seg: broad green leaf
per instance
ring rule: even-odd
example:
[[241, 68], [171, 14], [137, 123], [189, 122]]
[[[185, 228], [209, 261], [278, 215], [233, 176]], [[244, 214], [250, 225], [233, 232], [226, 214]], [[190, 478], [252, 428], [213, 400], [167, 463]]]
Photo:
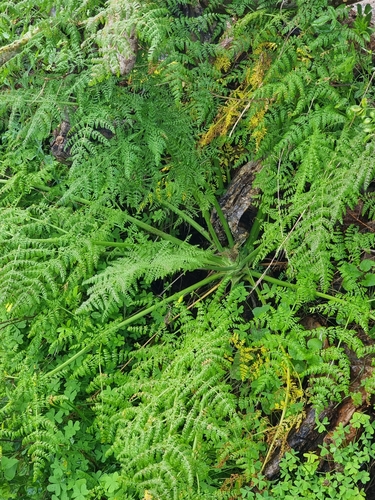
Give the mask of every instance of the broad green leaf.
[[3, 470], [4, 476], [7, 480], [11, 481], [15, 476], [18, 464], [18, 460], [14, 458], [10, 458], [3, 456], [1, 459], [1, 469]]
[[313, 351], [319, 351], [322, 347], [322, 341], [319, 339], [315, 338], [311, 338], [307, 343], [308, 348]]
[[370, 287], [375, 286], [375, 274], [366, 274], [365, 279], [360, 282], [363, 286], [368, 287]]
[[375, 265], [375, 262], [371, 260], [367, 259], [363, 259], [365, 260], [362, 260], [359, 267], [362, 271], [367, 272]]
[[254, 308], [253, 311], [254, 318], [258, 318], [263, 314], [269, 311], [271, 307], [270, 305], [266, 304], [266, 305], [259, 307]]

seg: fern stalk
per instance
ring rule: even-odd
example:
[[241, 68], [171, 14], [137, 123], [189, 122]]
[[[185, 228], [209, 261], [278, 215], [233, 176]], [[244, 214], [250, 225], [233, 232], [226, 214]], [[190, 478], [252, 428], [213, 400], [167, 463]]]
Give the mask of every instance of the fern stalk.
[[224, 250], [222, 245], [221, 244], [215, 231], [211, 222], [210, 217], [207, 211], [203, 211], [203, 215], [210, 234], [215, 244], [217, 249], [221, 252]]
[[248, 250], [252, 250], [254, 248], [254, 244], [258, 238], [260, 230], [261, 225], [262, 221], [263, 223], [264, 215], [261, 208], [259, 208], [248, 237], [246, 241], [245, 246]]
[[[256, 271], [248, 269], [248, 273], [253, 277], [257, 278], [259, 282], [263, 280], [277, 285], [281, 287], [292, 288], [290, 289], [298, 290], [298, 285], [283, 281], [269, 276], [264, 273], [260, 273]], [[317, 297], [325, 299], [329, 301], [337, 302], [347, 306], [347, 301], [331, 295], [316, 291], [313, 291], [314, 295]], [[375, 315], [369, 313], [369, 318], [375, 321]]]
[[[109, 328], [106, 333], [112, 333], [133, 323], [143, 317], [151, 313], [160, 307], [174, 301], [178, 300], [199, 288], [203, 287], [210, 283], [223, 277], [224, 273], [220, 274], [219, 273], [208, 276], [208, 277], [181, 291], [177, 292], [171, 296], [135, 314], [123, 321]], [[89, 351], [94, 345], [95, 339], [90, 342], [90, 343], [60, 365], [59, 366], [43, 375], [43, 378], [48, 378], [53, 376], [68, 366], [77, 359]]]
[[186, 222], [197, 230], [208, 242], [212, 244], [212, 241], [210, 236], [208, 232], [198, 223], [188, 215], [184, 212], [178, 208], [174, 206], [168, 202], [163, 200], [161, 204], [165, 206], [178, 215]]
[[217, 175], [218, 184], [219, 190], [223, 192], [225, 188], [224, 185], [222, 172], [218, 158], [214, 158], [213, 162], [214, 170], [216, 171]]
[[229, 248], [233, 248], [234, 244], [234, 242], [232, 234], [227, 221], [219, 204], [215, 197], [213, 203], [218, 216], [220, 221], [222, 225], [226, 236], [228, 240]]
[[124, 218], [128, 221], [133, 223], [139, 227], [150, 233], [155, 235], [158, 236], [163, 239], [171, 242], [179, 246], [180, 246], [186, 243], [185, 242], [156, 228], [133, 217], [127, 214], [124, 214]]

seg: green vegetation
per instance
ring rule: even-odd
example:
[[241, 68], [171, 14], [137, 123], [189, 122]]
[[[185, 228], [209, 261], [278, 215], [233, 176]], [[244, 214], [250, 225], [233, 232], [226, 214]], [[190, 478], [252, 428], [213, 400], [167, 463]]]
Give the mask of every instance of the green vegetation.
[[[367, 7], [351, 18], [345, 5], [334, 8], [325, 0], [297, 0], [294, 4], [267, 0], [192, 1], [136, 0], [26, 0], [0, 2], [0, 423], [0, 499], [71, 500], [326, 499], [364, 499], [375, 451], [372, 405], [375, 388], [372, 359], [375, 352], [374, 257], [375, 101], [373, 75], [371, 12]], [[218, 202], [236, 173], [249, 161], [261, 166], [254, 180], [253, 217], [245, 240], [237, 241]], [[302, 425], [310, 405], [315, 408], [316, 446], [304, 452], [291, 449], [286, 438]], [[222, 238], [211, 215], [215, 209], [224, 226]], [[275, 460], [281, 464], [273, 475], [267, 468]]]

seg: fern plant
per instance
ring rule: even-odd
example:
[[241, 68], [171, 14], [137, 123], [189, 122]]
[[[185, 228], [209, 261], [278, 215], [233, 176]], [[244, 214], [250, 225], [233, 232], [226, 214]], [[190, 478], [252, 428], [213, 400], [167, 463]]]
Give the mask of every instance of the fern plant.
[[[221, 304], [219, 300], [220, 294], [206, 307], [199, 307], [196, 319], [181, 311], [181, 326], [170, 340], [164, 335], [164, 345], [157, 345], [139, 350], [133, 361], [131, 382], [126, 374], [122, 375], [125, 383], [117, 385], [119, 392], [114, 399], [111, 394], [110, 400], [103, 399], [96, 407], [104, 422], [109, 421], [111, 427], [104, 429], [107, 435], [114, 435], [110, 451], [121, 464], [124, 492], [141, 496], [146, 489], [152, 496], [163, 498], [179, 498], [183, 490], [186, 498], [201, 494], [203, 498], [208, 497], [213, 485], [229, 474], [235, 463], [231, 457], [235, 455], [239, 446], [243, 449], [243, 434], [249, 422], [239, 413], [230, 385], [225, 379], [230, 361], [226, 357], [230, 353], [229, 332], [240, 319], [241, 310], [238, 306], [238, 301], [245, 290], [239, 288]], [[122, 407], [113, 406], [111, 401], [123, 401]]]
[[[133, 1], [38, 2], [37, 6], [26, 1], [0, 5], [1, 165], [0, 335], [1, 493], [5, 498], [109, 498], [244, 498], [252, 483], [265, 495], [278, 493], [262, 476], [273, 453], [285, 451], [288, 432], [302, 421], [304, 404], [313, 403], [318, 411], [350, 394], [350, 355], [363, 359], [374, 352], [356, 333], [373, 334], [373, 234], [341, 223], [348, 209], [352, 209], [373, 182], [373, 120], [370, 60], [365, 56], [368, 31], [344, 21], [346, 9], [329, 7], [325, 1], [298, 0], [291, 9], [282, 2], [254, 1], [205, 2]], [[245, 243], [234, 242], [218, 200], [236, 169], [249, 161], [259, 161], [263, 167], [256, 178], [258, 212]], [[312, 312], [324, 316], [327, 325], [311, 331], [301, 326], [301, 318]], [[228, 246], [220, 241], [209, 215], [214, 206], [223, 224]], [[52, 142], [63, 144], [64, 159], [53, 156]], [[364, 213], [373, 214], [372, 194], [366, 193]], [[361, 385], [372, 395], [373, 377], [368, 376]]]

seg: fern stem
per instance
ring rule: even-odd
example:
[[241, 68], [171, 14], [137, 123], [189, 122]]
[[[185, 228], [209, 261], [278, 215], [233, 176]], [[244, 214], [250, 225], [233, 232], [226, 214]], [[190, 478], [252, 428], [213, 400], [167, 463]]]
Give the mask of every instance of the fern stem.
[[[107, 247], [114, 247], [125, 248], [133, 246], [129, 243], [119, 242], [107, 241], [103, 240], [91, 240], [92, 245]], [[62, 239], [62, 237], [53, 237], [49, 238], [35, 238], [31, 241], [34, 243], [55, 244], [61, 243]]]
[[257, 287], [253, 277], [249, 272], [247, 278], [250, 284], [253, 288], [253, 290], [255, 289], [259, 300], [262, 304], [263, 306], [267, 304], [266, 300], [265, 299], [261, 293], [259, 291], [258, 287]]
[[218, 216], [220, 221], [222, 225], [229, 244], [229, 248], [231, 248], [234, 246], [234, 242], [232, 234], [230, 228], [221, 208], [216, 198], [214, 198], [213, 203]]
[[[33, 189], [38, 190], [46, 192], [51, 192], [53, 188], [52, 188], [48, 186], [35, 183], [35, 184], [31, 185], [32, 190]], [[80, 203], [84, 205], [90, 205], [90, 201], [80, 197], [76, 196], [72, 196], [70, 199], [78, 203]], [[57, 201], [56, 205], [59, 206], [61, 205], [61, 200]], [[4, 183], [8, 182], [8, 180], [4, 181], [0, 180], [0, 183]], [[63, 103], [67, 105], [72, 103]]]
[[208, 263], [207, 265], [203, 265], [198, 268], [200, 270], [212, 271], [219, 272], [223, 272], [234, 271], [238, 268], [237, 267], [236, 265], [230, 266], [218, 266], [212, 265]]
[[42, 223], [50, 227], [66, 234], [68, 234], [68, 231], [65, 230], [60, 227], [59, 227], [55, 225], [31, 216], [29, 215], [28, 214], [28, 219], [38, 222]]
[[[269, 276], [264, 273], [260, 273], [256, 271], [248, 269], [248, 273], [252, 276], [258, 279], [259, 283], [262, 280], [278, 285], [278, 286], [290, 288], [296, 290], [298, 289], [298, 285], [283, 281]], [[325, 299], [329, 301], [332, 301], [340, 303], [347, 306], [347, 301], [331, 295], [316, 291], [313, 291], [314, 295], [317, 297]], [[375, 321], [375, 317], [373, 314], [369, 314], [369, 318]], [[256, 282], [255, 286], [258, 284]]]
[[124, 218], [130, 222], [134, 223], [134, 224], [148, 232], [155, 235], [160, 237], [165, 240], [170, 241], [174, 243], [179, 246], [186, 244], [186, 242], [181, 240], [158, 229], [154, 228], [154, 227], [135, 218], [127, 214], [124, 214]]
[[245, 244], [245, 248], [249, 250], [254, 248], [254, 244], [255, 242], [258, 238], [260, 230], [261, 222], [263, 221], [264, 217], [264, 216], [263, 212], [261, 208], [259, 208], [248, 237]]
[[241, 262], [243, 267], [249, 263], [249, 262], [253, 261], [255, 257], [256, 257], [260, 250], [260, 247], [257, 248], [250, 252], [250, 254], [246, 255], [247, 256], [243, 258]]
[[208, 211], [203, 211], [203, 215], [210, 234], [213, 240], [215, 245], [219, 252], [221, 252], [224, 250], [213, 227], [208, 213], [206, 212]]
[[216, 157], [213, 161], [214, 169], [217, 173], [218, 184], [219, 190], [223, 192], [224, 190], [224, 186], [223, 177], [221, 169], [219, 160]]
[[208, 242], [212, 244], [212, 242], [211, 238], [209, 234], [204, 228], [188, 215], [178, 208], [174, 206], [167, 201], [164, 200], [160, 203], [165, 206], [178, 215], [186, 222], [197, 230]]
[[[175, 301], [201, 287], [203, 287], [213, 281], [221, 279], [225, 273], [218, 273], [209, 276], [202, 280], [181, 291], [177, 292], [171, 296], [135, 314], [121, 322], [107, 329], [106, 333], [112, 333], [131, 324], [141, 318], [149, 314], [158, 308], [171, 302]], [[42, 378], [52, 377], [65, 368], [81, 356], [88, 352], [94, 346], [96, 338], [91, 341], [91, 342], [63, 363], [52, 370], [44, 374]]]
[[123, 242], [105, 241], [97, 240], [93, 240], [90, 242], [94, 245], [99, 246], [109, 247], [122, 248], [128, 248], [133, 246], [135, 245]]

